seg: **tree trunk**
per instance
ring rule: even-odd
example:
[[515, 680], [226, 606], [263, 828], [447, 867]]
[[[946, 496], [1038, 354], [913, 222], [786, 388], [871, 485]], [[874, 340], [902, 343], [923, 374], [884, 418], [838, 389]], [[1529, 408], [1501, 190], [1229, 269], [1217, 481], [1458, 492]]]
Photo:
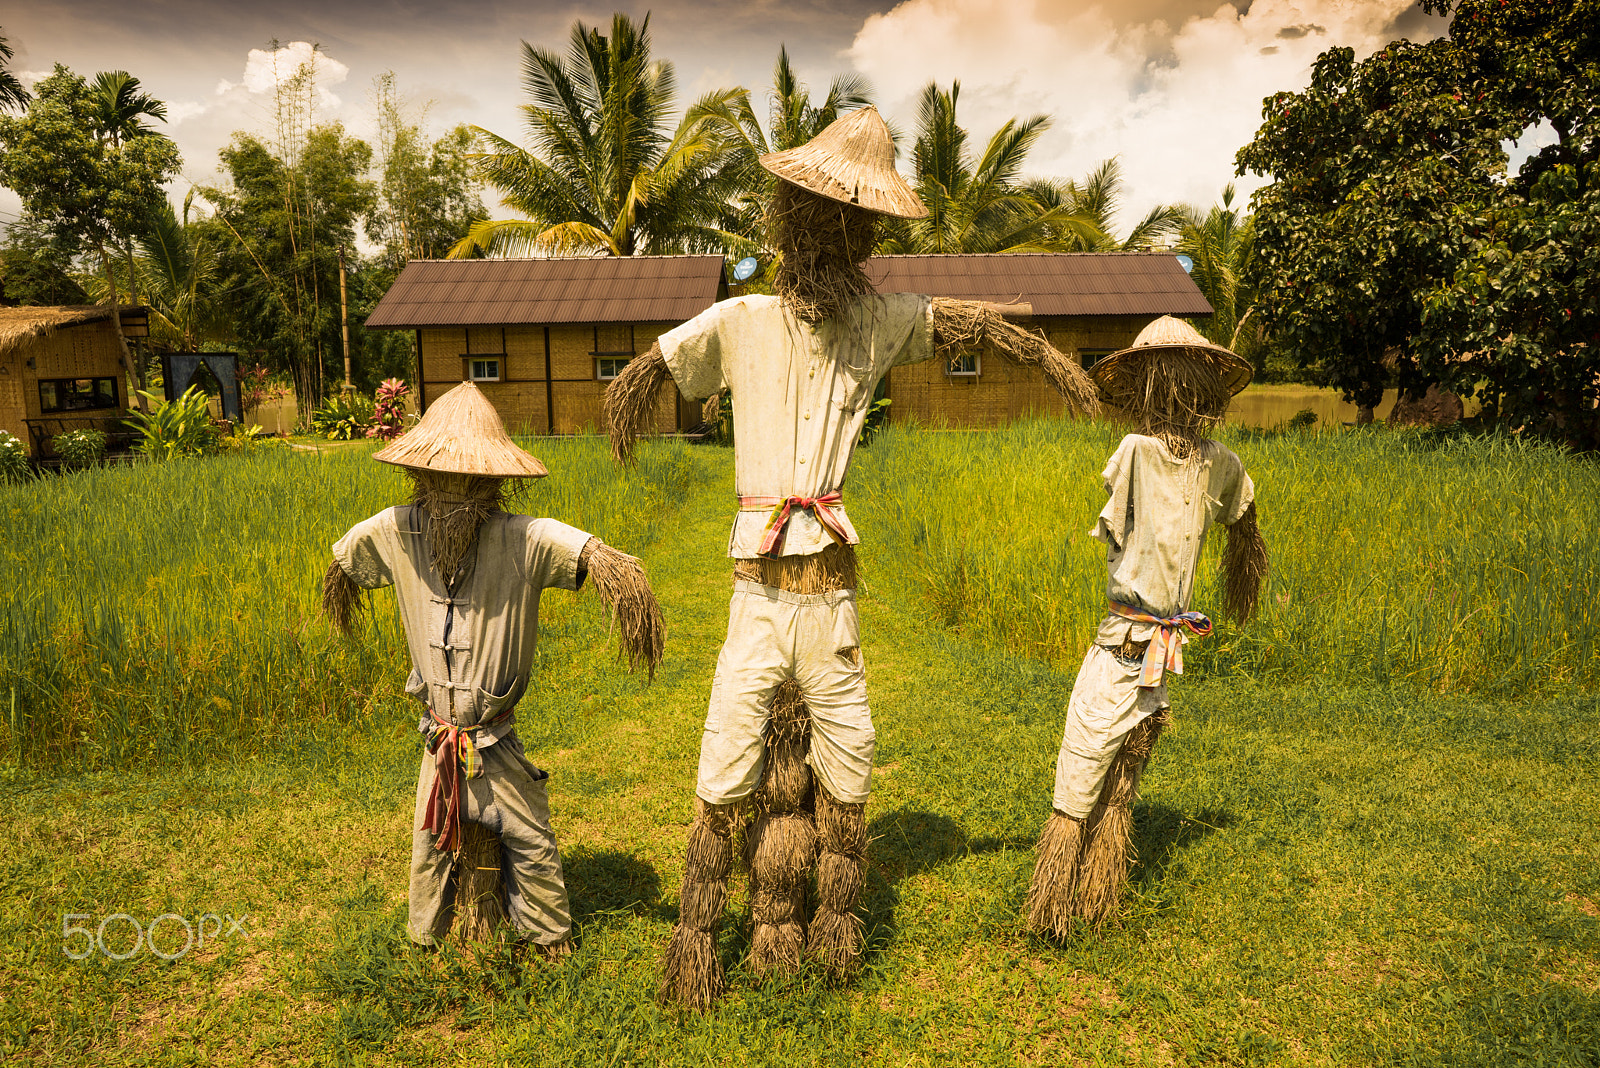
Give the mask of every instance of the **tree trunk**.
[[[112, 311], [112, 320], [123, 363], [130, 381], [138, 385], [139, 380], [128, 344], [123, 332], [120, 314], [120, 304], [110, 256], [102, 246], [100, 252], [110, 292], [110, 304]], [[142, 393], [136, 393], [137, 406], [142, 413], [148, 413], [148, 405]]]
[[[138, 385], [141, 390], [149, 390], [147, 342], [138, 347], [135, 363]], [[130, 294], [130, 304], [138, 306], [137, 285], [133, 252], [131, 243], [124, 249], [129, 272]]]

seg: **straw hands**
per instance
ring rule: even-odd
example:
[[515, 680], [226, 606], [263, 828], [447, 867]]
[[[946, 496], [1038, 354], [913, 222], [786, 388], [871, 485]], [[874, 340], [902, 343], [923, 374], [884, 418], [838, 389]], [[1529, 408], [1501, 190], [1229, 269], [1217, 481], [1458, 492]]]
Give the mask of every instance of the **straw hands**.
[[361, 597], [363, 590], [349, 577], [336, 559], [331, 561], [324, 575], [322, 586], [322, 612], [345, 636], [352, 635], [354, 618], [366, 607]]
[[621, 654], [627, 656], [630, 672], [642, 662], [647, 666], [651, 680], [663, 656], [665, 628], [659, 605], [640, 561], [607, 545], [597, 538], [591, 537], [580, 554], [578, 567], [592, 578], [596, 590], [617, 621], [621, 639]]
[[1224, 591], [1224, 607], [1231, 618], [1242, 623], [1253, 617], [1257, 607], [1261, 586], [1270, 570], [1268, 550], [1258, 524], [1256, 506], [1253, 501], [1236, 522], [1227, 528], [1228, 536], [1221, 563]]
[[627, 366], [611, 383], [604, 394], [603, 410], [609, 430], [613, 457], [620, 464], [628, 465], [633, 462], [634, 445], [645, 423], [654, 412], [658, 393], [671, 378], [670, 370], [658, 345], [653, 344], [649, 352], [628, 362]]
[[1023, 327], [1007, 319], [999, 306], [984, 302], [935, 297], [932, 302], [935, 351], [938, 357], [947, 361], [975, 349], [1022, 365], [1039, 367], [1052, 387], [1061, 395], [1071, 410], [1084, 415], [1093, 415], [1099, 411], [1098, 391], [1088, 376], [1076, 362], [1054, 348], [1042, 334]]

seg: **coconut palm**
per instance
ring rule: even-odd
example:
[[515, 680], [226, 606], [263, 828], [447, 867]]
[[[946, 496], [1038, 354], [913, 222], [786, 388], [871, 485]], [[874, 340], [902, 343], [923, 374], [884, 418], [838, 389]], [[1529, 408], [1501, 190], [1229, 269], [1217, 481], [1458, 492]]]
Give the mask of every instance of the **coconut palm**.
[[1248, 269], [1254, 252], [1254, 230], [1252, 218], [1233, 206], [1236, 190], [1232, 183], [1224, 187], [1220, 203], [1203, 212], [1196, 208], [1187, 208], [1175, 250], [1189, 256], [1193, 262], [1191, 277], [1215, 310], [1210, 322], [1198, 326], [1209, 339], [1238, 351], [1240, 346], [1251, 347], [1259, 338], [1252, 321], [1253, 292], [1247, 284]]
[[488, 255], [600, 253], [614, 255], [700, 251], [722, 248], [725, 238], [717, 225], [733, 187], [724, 164], [724, 143], [706, 120], [685, 118], [674, 130], [668, 127], [676, 81], [671, 63], [652, 60], [648, 16], [637, 24], [622, 12], [614, 15], [609, 37], [579, 21], [574, 23], [567, 57], [523, 43], [523, 84], [531, 102], [523, 106], [532, 151], [476, 126], [482, 150], [474, 159], [481, 179], [500, 192], [503, 202], [527, 218], [478, 222], [448, 254], [454, 258]]
[[888, 222], [878, 250], [883, 253], [974, 253], [1063, 251], [1070, 247], [1095, 245], [1106, 238], [1094, 220], [1083, 214], [1071, 197], [1061, 195], [1069, 185], [1020, 178], [1029, 153], [1052, 124], [1044, 114], [1007, 121], [991, 136], [981, 155], [974, 159], [968, 147], [968, 134], [956, 120], [960, 83], [955, 81], [947, 92], [930, 82], [923, 91], [919, 107], [918, 134], [913, 152], [914, 184], [929, 213], [925, 219]]
[[1042, 179], [1027, 184], [1027, 192], [1043, 204], [1057, 210], [1069, 209], [1088, 224], [1077, 235], [1063, 234], [1059, 244], [1061, 251], [1123, 251], [1163, 246], [1180, 230], [1186, 219], [1185, 208], [1167, 205], [1155, 205], [1133, 226], [1125, 238], [1118, 240], [1113, 231], [1121, 205], [1124, 185], [1120, 162], [1113, 157], [1102, 162], [1083, 181]]
[[737, 252], [757, 251], [762, 242], [761, 223], [773, 179], [758, 163], [759, 156], [804, 144], [845, 112], [872, 104], [870, 82], [858, 75], [835, 75], [820, 103], [813, 103], [809, 89], [798, 77], [785, 47], [780, 46], [768, 99], [767, 121], [764, 128], [747, 90], [708, 94], [688, 109], [686, 120], [704, 120], [725, 142], [724, 175], [733, 193], [721, 225], [729, 236], [728, 246]]
[[[150, 337], [159, 347], [175, 351], [197, 351], [202, 342], [225, 336], [227, 326], [213, 297], [218, 271], [214, 251], [203, 228], [189, 221], [194, 192], [185, 199], [183, 220], [179, 218], [169, 202], [162, 200], [134, 238], [139, 253], [132, 260], [131, 286], [126, 262], [118, 268], [115, 281], [119, 289], [142, 292], [150, 310]], [[86, 280], [87, 292], [99, 303], [109, 302], [110, 284], [103, 277]]]
[[0, 34], [0, 110], [15, 109], [24, 111], [32, 96], [23, 88], [20, 82], [9, 69], [9, 64], [15, 53], [4, 36]]

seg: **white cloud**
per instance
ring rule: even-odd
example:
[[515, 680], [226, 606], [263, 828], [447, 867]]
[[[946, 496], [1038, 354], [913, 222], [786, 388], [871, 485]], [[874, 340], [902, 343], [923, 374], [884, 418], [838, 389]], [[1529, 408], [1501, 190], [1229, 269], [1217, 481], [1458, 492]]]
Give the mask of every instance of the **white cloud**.
[[[876, 85], [881, 101], [906, 131], [914, 128], [916, 96], [930, 78], [963, 83], [957, 114], [980, 148], [989, 135], [1009, 117], [1045, 112], [1056, 122], [1029, 158], [1036, 173], [1080, 178], [1106, 157], [1119, 156], [1126, 181], [1123, 229], [1157, 202], [1213, 203], [1232, 176], [1234, 153], [1255, 135], [1263, 98], [1279, 90], [1303, 89], [1317, 54], [1343, 44], [1364, 56], [1384, 44], [1411, 0], [1255, 0], [1244, 15], [1225, 2], [1208, 14], [1130, 22], [1118, 6], [1069, 0], [906, 0], [890, 11], [867, 19], [847, 54]], [[1260, 183], [1248, 176], [1237, 183], [1245, 193]]]

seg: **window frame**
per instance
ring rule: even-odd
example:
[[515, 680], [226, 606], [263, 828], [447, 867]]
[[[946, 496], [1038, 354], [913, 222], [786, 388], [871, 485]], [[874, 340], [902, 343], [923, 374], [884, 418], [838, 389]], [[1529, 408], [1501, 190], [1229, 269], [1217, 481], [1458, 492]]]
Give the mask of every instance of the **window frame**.
[[[982, 353], [974, 351], [960, 355], [946, 362], [944, 372], [947, 378], [974, 379], [981, 377], [982, 369], [981, 370]], [[956, 364], [970, 359], [972, 363], [972, 370], [955, 370]]]
[[[615, 380], [635, 356], [607, 355], [603, 356], [597, 355], [595, 359], [595, 377], [597, 381], [608, 382]], [[605, 364], [618, 364], [613, 374], [605, 374]]]
[[[504, 353], [500, 354], [469, 354], [463, 356], [467, 372], [466, 380], [475, 383], [486, 382], [497, 383], [504, 380]], [[490, 376], [481, 376], [476, 373], [476, 363], [494, 363], [494, 374]]]
[[[122, 408], [121, 389], [115, 376], [92, 376], [84, 377], [75, 376], [63, 378], [41, 378], [36, 380], [38, 391], [40, 412], [44, 415], [68, 415], [81, 412], [113, 411]], [[68, 406], [60, 403], [63, 394], [59, 387], [63, 384], [72, 384], [81, 382], [89, 382], [89, 395], [97, 399], [102, 395], [99, 383], [110, 383], [110, 402], [76, 406]], [[47, 385], [55, 388], [57, 402], [53, 407], [45, 404], [45, 389]]]

